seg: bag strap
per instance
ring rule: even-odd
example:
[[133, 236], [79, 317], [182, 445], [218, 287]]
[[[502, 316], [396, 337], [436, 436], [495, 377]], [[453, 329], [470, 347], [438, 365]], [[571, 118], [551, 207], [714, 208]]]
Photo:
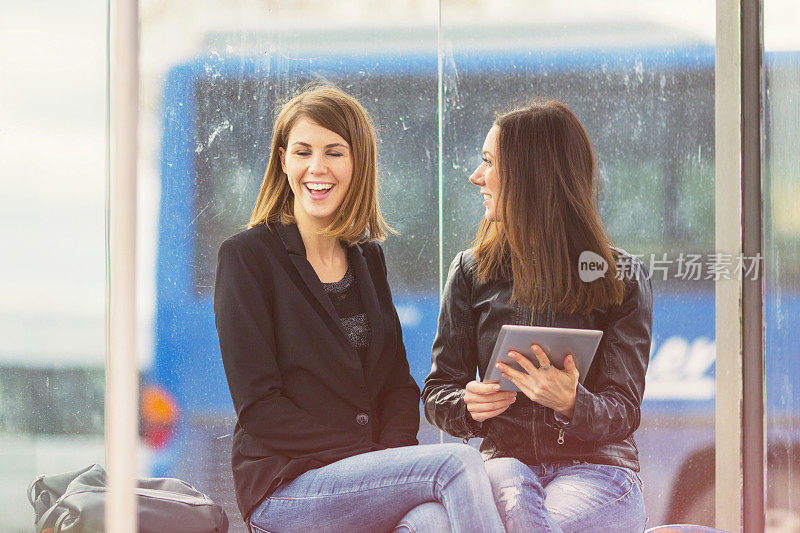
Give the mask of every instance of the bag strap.
[[32, 482], [28, 485], [27, 492], [27, 496], [30, 503], [35, 508], [35, 499], [32, 495], [32, 491], [35, 485], [41, 481], [45, 477], [44, 475], [40, 475]]
[[63, 523], [70, 514], [69, 512], [66, 512], [59, 517], [55, 523], [53, 527], [53, 532], [56, 533], [61, 533]]
[[[45, 511], [39, 519], [35, 523], [37, 533], [41, 533], [44, 528], [44, 526], [51, 517], [58, 511], [63, 511], [65, 516], [69, 514], [68, 509], [60, 507], [59, 503], [55, 503], [55, 504]], [[62, 517], [59, 517], [55, 522], [63, 522]]]
[[[91, 492], [104, 492], [106, 488], [94, 487], [91, 488], [83, 487], [77, 490], [68, 491], [59, 497], [42, 515], [35, 523], [37, 527], [37, 531], [41, 531], [39, 525], [44, 525], [58, 510], [65, 510], [67, 515], [69, 515], [69, 509], [62, 506], [63, 500], [76, 494]], [[56, 522], [59, 523], [63, 522], [63, 515], [58, 518]]]

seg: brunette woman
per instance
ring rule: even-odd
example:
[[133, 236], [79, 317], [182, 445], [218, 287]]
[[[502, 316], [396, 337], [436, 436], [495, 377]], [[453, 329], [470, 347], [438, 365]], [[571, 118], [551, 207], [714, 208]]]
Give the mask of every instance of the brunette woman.
[[[643, 531], [646, 520], [633, 433], [638, 426], [651, 340], [652, 294], [646, 267], [639, 260], [612, 245], [597, 213], [597, 165], [591, 142], [577, 117], [558, 101], [533, 101], [529, 105], [498, 116], [483, 145], [483, 161], [469, 178], [484, 198], [485, 214], [473, 248], [458, 254], [449, 269], [432, 357], [432, 369], [422, 393], [427, 419], [450, 434], [464, 438], [483, 437], [482, 449], [498, 509], [509, 532], [526, 531], [624, 532]], [[534, 345], [535, 362], [511, 351], [522, 371], [499, 363], [498, 367], [522, 392], [499, 391], [499, 386], [474, 380], [477, 372], [483, 377], [501, 326], [505, 324], [533, 325], [603, 330], [601, 343], [582, 385], [572, 356], [567, 356], [563, 369], [552, 365], [540, 347]], [[609, 266], [604, 277], [585, 283], [579, 276], [579, 256], [586, 251], [596, 254]]]
[[400, 327], [387, 282], [384, 255], [378, 242], [387, 232], [378, 207], [375, 134], [367, 113], [357, 101], [334, 87], [322, 86], [301, 93], [282, 108], [276, 120], [269, 163], [248, 228], [223, 242], [219, 250], [214, 302], [216, 325], [229, 388], [238, 419], [233, 436], [232, 465], [238, 506], [253, 531], [287, 532], [428, 531], [503, 531], [479, 452], [462, 444], [415, 446], [419, 420], [419, 390], [409, 373]]

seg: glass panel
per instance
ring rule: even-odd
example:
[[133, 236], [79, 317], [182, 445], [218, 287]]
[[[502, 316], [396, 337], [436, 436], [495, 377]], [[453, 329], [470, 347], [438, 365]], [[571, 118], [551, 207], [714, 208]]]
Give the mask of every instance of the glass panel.
[[767, 419], [767, 529], [773, 531], [797, 530], [800, 523], [800, 440], [800, 401], [797, 394], [800, 381], [800, 350], [796, 340], [800, 322], [800, 196], [800, 160], [796, 139], [800, 122], [800, 38], [793, 23], [800, 13], [795, 2], [767, 0], [764, 4], [765, 80], [767, 89], [764, 108], [766, 113], [765, 142], [765, 256], [764, 260], [766, 319], [766, 397]]
[[0, 87], [0, 159], [3, 163], [0, 203], [0, 240], [3, 244], [3, 259], [0, 263], [0, 490], [0, 531], [31, 531], [34, 512], [24, 492], [38, 475], [53, 475], [104, 462], [104, 355], [105, 351], [104, 214], [106, 1], [96, 1], [73, 4], [57, 2], [5, 2], [0, 20], [0, 43], [4, 51], [0, 65], [4, 77]]
[[[453, 0], [443, 2], [444, 81], [443, 180], [444, 237], [443, 252], [445, 265], [472, 240], [484, 210], [478, 190], [466, 180], [480, 162], [482, 143], [496, 112], [535, 96], [560, 99], [576, 113], [591, 137], [598, 156], [601, 178], [600, 213], [615, 244], [631, 253], [640, 255], [653, 274], [654, 306], [653, 344], [640, 428], [636, 433], [650, 527], [674, 521], [713, 524], [714, 424], [714, 285], [708, 274], [714, 239], [714, 2], [682, 3], [680, 20], [665, 7], [635, 2], [580, 3], [580, 9], [558, 9], [549, 1], [514, 3], [515, 9], [488, 8], [486, 3], [467, 6]], [[690, 260], [700, 269], [686, 268]]]
[[[358, 98], [372, 115], [378, 131], [381, 203], [389, 224], [401, 233], [384, 241], [389, 280], [402, 325], [411, 372], [421, 385], [430, 368], [430, 352], [438, 309], [436, 8], [429, 2], [386, 4], [364, 1], [348, 2], [271, 2], [269, 10], [261, 4], [234, 2], [217, 4], [213, 10], [195, 10], [189, 18], [182, 3], [158, 3], [142, 8], [142, 146], [140, 165], [144, 196], [140, 202], [140, 219], [143, 226], [140, 264], [146, 265], [140, 276], [147, 286], [142, 307], [149, 316], [150, 358], [147, 386], [155, 406], [167, 406], [168, 418], [151, 409], [143, 412], [146, 440], [153, 445], [151, 474], [181, 477], [223, 504], [231, 520], [231, 531], [245, 531], [234, 501], [230, 464], [231, 437], [235, 418], [221, 362], [212, 306], [217, 250], [222, 240], [246, 227], [267, 165], [275, 108], [310, 80], [329, 80]], [[419, 438], [424, 442], [438, 441], [440, 435], [424, 422]]]

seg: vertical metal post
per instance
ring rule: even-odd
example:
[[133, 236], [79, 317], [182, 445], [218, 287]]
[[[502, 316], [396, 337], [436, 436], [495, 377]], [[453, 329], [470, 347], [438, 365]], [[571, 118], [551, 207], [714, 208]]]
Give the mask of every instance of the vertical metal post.
[[[742, 532], [743, 491], [742, 456], [742, 388], [741, 285], [734, 279], [717, 281], [715, 289], [716, 325], [716, 478], [715, 510], [716, 527], [734, 533]], [[742, 250], [741, 164], [741, 76], [739, 55], [740, 49], [740, 16], [739, 1], [718, 0], [716, 6], [715, 95], [715, 248], [737, 256]]]
[[105, 511], [107, 530], [123, 533], [133, 533], [138, 530], [134, 486], [138, 463], [138, 372], [135, 347], [136, 316], [135, 283], [135, 267], [138, 82], [138, 0], [108, 0], [107, 161], [106, 204], [106, 315], [107, 337], [106, 396], [106, 458], [108, 477], [108, 497]]
[[[764, 528], [765, 480], [764, 381], [764, 329], [762, 267], [757, 278], [733, 276], [716, 282], [716, 369], [717, 383], [716, 406], [716, 527], [731, 532], [761, 532]], [[716, 250], [731, 254], [735, 262], [738, 257], [762, 257], [762, 154], [763, 32], [761, 3], [757, 0], [718, 0], [715, 79], [716, 133]]]
[[[763, 264], [756, 276], [743, 276], [742, 283], [743, 404], [743, 429], [744, 533], [759, 533], [765, 530], [766, 460], [765, 402], [765, 330]], [[764, 86], [763, 5], [760, 0], [743, 1], [741, 14], [742, 122], [742, 225], [743, 237], [742, 246], [745, 258], [763, 258], [763, 155], [764, 119], [763, 104]]]
[[[438, 159], [437, 166], [438, 186], [437, 190], [438, 196], [438, 216], [437, 220], [438, 230], [438, 286], [439, 306], [441, 302], [445, 277], [443, 252], [444, 232], [443, 197], [443, 144], [444, 110], [444, 63], [443, 38], [442, 0], [438, 0], [437, 29], [437, 101]], [[439, 429], [439, 442], [444, 444], [444, 431]]]

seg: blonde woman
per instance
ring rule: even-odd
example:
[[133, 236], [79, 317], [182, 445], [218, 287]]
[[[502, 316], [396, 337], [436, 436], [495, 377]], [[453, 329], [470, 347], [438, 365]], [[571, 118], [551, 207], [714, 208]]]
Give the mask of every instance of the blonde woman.
[[233, 437], [232, 464], [235, 488], [241, 512], [254, 531], [288, 532], [361, 531], [503, 531], [479, 452], [462, 444], [418, 446], [419, 390], [409, 372], [398, 319], [387, 282], [384, 255], [378, 242], [387, 232], [378, 207], [376, 168], [376, 137], [368, 115], [355, 99], [333, 87], [321, 86], [303, 92], [283, 106], [275, 123], [270, 160], [248, 228], [224, 241], [219, 250], [214, 307], [223, 362], [238, 420]]

